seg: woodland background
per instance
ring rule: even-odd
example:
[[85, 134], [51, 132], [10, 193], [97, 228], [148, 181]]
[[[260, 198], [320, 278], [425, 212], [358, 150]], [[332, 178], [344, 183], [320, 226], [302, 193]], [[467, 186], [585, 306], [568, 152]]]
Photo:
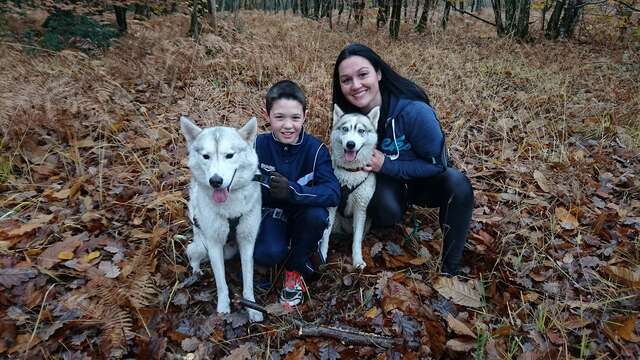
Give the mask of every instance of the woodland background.
[[[640, 33], [637, 1], [531, 0], [459, 1], [420, 0], [367, 2], [339, 0], [262, 0], [109, 2], [91, 1], [0, 1], [0, 357], [12, 359], [160, 358], [295, 359], [444, 359], [636, 359], [640, 353], [640, 179]], [[215, 314], [215, 286], [209, 269], [199, 283], [190, 281], [184, 249], [192, 234], [185, 214], [188, 178], [184, 141], [177, 120], [184, 113], [203, 126], [238, 125], [261, 113], [263, 92], [273, 83], [286, 77], [302, 84], [311, 102], [308, 130], [327, 141], [330, 123], [331, 71], [339, 50], [352, 40], [369, 44], [401, 73], [425, 87], [445, 129], [454, 163], [468, 174], [477, 194], [463, 277], [452, 279], [437, 276], [441, 237], [435, 209], [412, 209], [401, 226], [369, 234], [363, 246], [368, 268], [361, 274], [350, 266], [350, 242], [335, 238], [323, 277], [309, 287], [311, 300], [295, 312], [286, 314], [277, 305], [277, 288], [257, 293], [257, 301], [271, 313], [264, 323], [250, 324], [238, 303], [229, 317]], [[232, 298], [239, 299], [238, 263], [227, 263]], [[355, 344], [358, 333], [375, 334], [376, 344]], [[275, 285], [281, 285], [279, 268], [269, 273]]]

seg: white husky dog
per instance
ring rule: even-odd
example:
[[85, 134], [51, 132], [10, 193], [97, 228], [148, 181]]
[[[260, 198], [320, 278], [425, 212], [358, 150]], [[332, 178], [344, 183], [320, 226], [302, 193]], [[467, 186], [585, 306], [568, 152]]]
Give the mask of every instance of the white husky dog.
[[[194, 274], [201, 274], [200, 263], [208, 255], [214, 275], [218, 294], [217, 313], [230, 313], [230, 303], [227, 285], [225, 279], [224, 252], [230, 248], [226, 243], [230, 228], [235, 226], [237, 242], [241, 260], [243, 284], [243, 297], [254, 302], [253, 283], [253, 258], [254, 246], [261, 219], [261, 192], [259, 183], [252, 180], [258, 169], [258, 158], [253, 146], [257, 133], [257, 122], [254, 117], [242, 128], [217, 127], [201, 129], [185, 117], [180, 117], [181, 130], [187, 141], [189, 155], [188, 164], [192, 174], [188, 207], [190, 218], [193, 224], [193, 242], [188, 245], [187, 254]], [[263, 317], [260, 312], [248, 309], [250, 321], [262, 321]]]
[[375, 191], [376, 181], [374, 173], [363, 171], [362, 168], [369, 163], [377, 143], [377, 125], [380, 112], [379, 106], [372, 109], [366, 116], [358, 113], [345, 114], [338, 105], [334, 105], [332, 129], [331, 133], [332, 161], [334, 172], [341, 185], [342, 195], [340, 207], [329, 209], [330, 221], [329, 228], [325, 231], [320, 247], [323, 258], [327, 258], [330, 232], [353, 233], [352, 254], [353, 267], [363, 269], [366, 265], [362, 257], [362, 240], [370, 225], [366, 217], [367, 207]]

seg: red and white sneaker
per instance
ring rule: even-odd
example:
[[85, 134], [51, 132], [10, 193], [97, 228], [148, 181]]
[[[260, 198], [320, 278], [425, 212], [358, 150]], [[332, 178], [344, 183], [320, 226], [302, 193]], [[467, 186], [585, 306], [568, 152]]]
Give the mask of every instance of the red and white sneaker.
[[284, 285], [282, 290], [280, 294], [280, 303], [286, 306], [296, 306], [302, 304], [304, 299], [304, 294], [306, 291], [306, 286], [303, 278], [301, 274], [295, 271], [285, 271], [285, 276]]

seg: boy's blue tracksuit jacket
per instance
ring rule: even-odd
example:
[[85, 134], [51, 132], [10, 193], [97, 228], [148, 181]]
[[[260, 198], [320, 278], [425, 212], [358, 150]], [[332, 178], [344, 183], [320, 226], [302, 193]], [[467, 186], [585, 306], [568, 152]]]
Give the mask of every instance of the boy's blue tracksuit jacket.
[[428, 177], [439, 174], [445, 171], [448, 163], [448, 156], [445, 145], [445, 137], [435, 113], [431, 107], [423, 102], [390, 96], [388, 115], [379, 126], [384, 125], [383, 129], [379, 131], [379, 148], [387, 156], [379, 173], [407, 180]]
[[256, 140], [256, 149], [259, 159], [259, 169], [262, 174], [268, 176], [271, 172], [276, 171], [288, 179], [291, 192], [290, 200], [286, 202], [274, 200], [269, 193], [269, 189], [263, 186], [262, 190], [263, 208], [286, 208], [297, 205], [311, 207], [319, 207], [326, 208], [338, 205], [340, 196], [340, 185], [334, 174], [330, 157], [327, 147], [318, 139], [308, 134], [303, 129], [297, 144], [283, 144], [276, 140], [272, 133], [260, 134]]

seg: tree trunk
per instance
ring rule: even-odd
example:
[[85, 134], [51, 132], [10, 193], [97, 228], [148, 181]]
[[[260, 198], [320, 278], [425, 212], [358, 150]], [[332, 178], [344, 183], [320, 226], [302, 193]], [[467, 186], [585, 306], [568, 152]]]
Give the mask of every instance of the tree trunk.
[[407, 10], [408, 6], [408, 0], [403, 0], [403, 11], [404, 21], [405, 23], [408, 22]]
[[215, 0], [207, 0], [208, 18], [208, 23], [212, 28], [215, 32], [216, 26], [216, 5]]
[[449, 12], [450, 14], [451, 3], [449, 0], [445, 0], [445, 8], [444, 6], [441, 22], [441, 26], [443, 30], [447, 30], [446, 29], [448, 22]]
[[413, 19], [413, 23], [416, 24], [418, 19], [418, 13], [420, 4], [420, 0], [416, 0], [415, 9]]
[[346, 26], [346, 30], [349, 31], [349, 27], [353, 11], [353, 2], [356, 0], [351, 0], [351, 5], [349, 7], [348, 18]]
[[420, 33], [424, 32], [427, 26], [429, 17], [429, 13], [431, 6], [432, 0], [425, 0], [420, 18], [416, 27], [416, 31]]
[[519, 15], [517, 25], [516, 34], [519, 39], [527, 40], [529, 35], [528, 32], [528, 26], [530, 14], [530, 0], [520, 0]]
[[114, 9], [116, 17], [117, 26], [120, 33], [126, 33], [127, 31], [127, 25], [126, 16], [127, 8], [124, 6], [115, 6], [114, 4]]
[[365, 5], [366, 5], [365, 0], [354, 0], [352, 4], [354, 7], [354, 19], [356, 23], [358, 26], [362, 26], [363, 22]]
[[401, 13], [402, 7], [402, 0], [392, 0], [391, 19], [390, 17], [389, 28], [390, 36], [393, 40], [398, 39], [399, 34], [400, 20]]
[[385, 26], [388, 20], [389, 12], [389, 0], [378, 0], [378, 6], [379, 6], [377, 15], [376, 22], [377, 29], [381, 29], [380, 28]]
[[577, 24], [581, 14], [583, 0], [569, 0], [565, 8], [563, 16], [560, 23], [560, 37], [564, 39], [572, 37]]
[[494, 12], [497, 33], [499, 37], [506, 36], [513, 36], [519, 39], [527, 39], [528, 37], [529, 14], [531, 5], [530, 0], [492, 0], [492, 4]]
[[134, 14], [139, 17], [146, 18], [150, 17], [150, 9], [148, 5], [148, 1], [143, 2], [145, 3], [138, 3], [134, 4]]
[[559, 28], [559, 23], [561, 18], [561, 14], [565, 4], [564, 0], [557, 0], [553, 11], [549, 19], [545, 33], [545, 36], [547, 39], [554, 40], [558, 38], [560, 33]]
[[543, 33], [545, 29], [546, 15], [550, 5], [549, 2], [549, 0], [545, 0], [544, 3], [543, 8], [541, 11], [541, 30]]
[[197, 42], [199, 40], [199, 36], [201, 29], [201, 25], [198, 20], [198, 14], [197, 10], [198, 0], [192, 0], [192, 9], [190, 27], [189, 35]]

